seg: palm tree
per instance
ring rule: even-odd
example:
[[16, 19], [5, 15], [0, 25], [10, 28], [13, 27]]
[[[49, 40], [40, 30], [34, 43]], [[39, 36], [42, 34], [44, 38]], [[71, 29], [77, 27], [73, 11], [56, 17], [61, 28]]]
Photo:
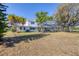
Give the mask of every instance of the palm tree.
[[11, 30], [12, 28], [12, 31], [16, 31], [16, 24], [15, 23], [17, 22], [15, 16], [16, 15], [11, 14], [9, 16], [8, 14], [8, 19], [10, 22], [12, 26]]
[[8, 14], [8, 19], [12, 25], [12, 30], [15, 31], [19, 31], [17, 30], [18, 26], [17, 24], [22, 23], [20, 24], [24, 24], [26, 21], [26, 19], [22, 17], [14, 15], [15, 14], [10, 14], [9, 16]]
[[19, 19], [19, 23], [23, 24], [21, 25], [25, 24], [26, 20], [25, 18], [21, 17], [19, 17], [18, 21]]
[[37, 22], [39, 26], [38, 29], [40, 31], [44, 31], [43, 23], [49, 20], [52, 20], [53, 19], [52, 16], [48, 16], [47, 14], [49, 13], [45, 12], [41, 11], [42, 12], [37, 12], [36, 15], [37, 19], [36, 17], [36, 22]]

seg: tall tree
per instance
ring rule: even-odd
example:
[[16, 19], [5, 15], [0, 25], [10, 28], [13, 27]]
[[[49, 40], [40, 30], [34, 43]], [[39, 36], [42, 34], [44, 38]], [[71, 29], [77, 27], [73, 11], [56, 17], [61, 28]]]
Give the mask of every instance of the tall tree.
[[16, 31], [18, 31], [17, 28], [18, 28], [18, 24], [22, 24], [23, 25], [26, 21], [26, 19], [22, 17], [11, 14], [9, 16], [8, 14], [8, 19], [10, 22], [12, 26], [12, 29]]
[[41, 11], [42, 12], [37, 12], [36, 15], [36, 21], [38, 22], [39, 28], [38, 30], [40, 31], [44, 31], [43, 23], [47, 21], [52, 19], [53, 18], [47, 15], [49, 13], [45, 12]]
[[55, 13], [56, 20], [57, 18], [58, 23], [61, 27], [62, 31], [64, 31], [64, 28], [67, 27], [67, 30], [70, 31], [71, 31], [70, 27], [75, 25], [78, 20], [79, 22], [79, 4], [61, 4], [56, 14]]
[[16, 20], [16, 16], [13, 14], [9, 14], [8, 16], [8, 20], [12, 23], [11, 24], [18, 22]]
[[2, 40], [3, 34], [6, 30], [5, 31], [6, 28], [6, 24], [7, 26], [6, 21], [6, 14], [7, 16], [6, 11], [7, 6], [5, 6], [5, 5], [0, 3], [0, 43]]
[[19, 19], [19, 23], [23, 24], [21, 25], [25, 24], [26, 20], [26, 18], [20, 17], [19, 17], [18, 21]]
[[8, 20], [9, 20], [11, 25], [12, 25], [11, 29], [13, 30], [11, 31], [16, 31], [16, 23], [18, 22], [16, 16], [13, 14], [9, 14], [8, 16]]

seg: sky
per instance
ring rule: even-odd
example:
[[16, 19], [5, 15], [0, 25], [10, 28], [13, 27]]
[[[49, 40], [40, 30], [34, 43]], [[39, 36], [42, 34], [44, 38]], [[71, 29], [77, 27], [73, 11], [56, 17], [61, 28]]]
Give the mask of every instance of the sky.
[[6, 5], [8, 6], [7, 11], [8, 14], [14, 14], [18, 16], [21, 16], [29, 20], [34, 20], [36, 18], [35, 14], [37, 13], [35, 12], [45, 11], [43, 12], [48, 12], [49, 17], [50, 16], [54, 16], [53, 15], [56, 11], [59, 5], [60, 4], [54, 3], [7, 3]]

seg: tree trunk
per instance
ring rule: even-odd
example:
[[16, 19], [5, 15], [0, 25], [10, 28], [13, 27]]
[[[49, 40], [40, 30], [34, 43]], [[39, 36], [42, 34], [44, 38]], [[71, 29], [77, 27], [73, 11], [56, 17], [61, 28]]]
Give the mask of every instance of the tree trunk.
[[61, 27], [61, 31], [64, 31], [64, 27], [62, 25]]
[[0, 35], [0, 45], [4, 44], [3, 43], [3, 37], [2, 39], [3, 35], [1, 33]]
[[44, 29], [42, 25], [41, 28], [41, 32], [44, 32]]
[[37, 24], [39, 25], [38, 30], [40, 32], [44, 32], [44, 28], [42, 24]]
[[70, 25], [69, 28], [69, 32], [73, 31], [72, 30]]
[[71, 32], [72, 31], [71, 26], [68, 26], [67, 29], [68, 32]]

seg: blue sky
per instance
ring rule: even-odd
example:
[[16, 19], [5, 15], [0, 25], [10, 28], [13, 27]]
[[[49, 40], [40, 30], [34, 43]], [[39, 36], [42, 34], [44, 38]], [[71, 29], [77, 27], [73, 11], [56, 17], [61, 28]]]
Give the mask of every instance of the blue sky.
[[48, 13], [49, 16], [54, 14], [56, 12], [57, 8], [59, 5], [60, 4], [54, 3], [7, 3], [6, 5], [8, 6], [7, 11], [8, 14], [15, 14], [15, 15], [24, 17], [30, 20], [35, 19], [35, 13], [41, 11], [49, 12]]

